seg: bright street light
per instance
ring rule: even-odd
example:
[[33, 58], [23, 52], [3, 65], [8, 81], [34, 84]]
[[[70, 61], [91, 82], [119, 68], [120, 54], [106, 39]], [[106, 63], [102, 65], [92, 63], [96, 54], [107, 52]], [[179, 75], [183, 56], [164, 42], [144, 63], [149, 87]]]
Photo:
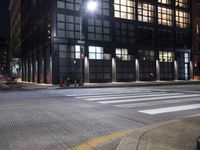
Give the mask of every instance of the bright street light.
[[87, 10], [91, 12], [94, 12], [97, 8], [97, 2], [95, 1], [88, 1], [87, 6]]

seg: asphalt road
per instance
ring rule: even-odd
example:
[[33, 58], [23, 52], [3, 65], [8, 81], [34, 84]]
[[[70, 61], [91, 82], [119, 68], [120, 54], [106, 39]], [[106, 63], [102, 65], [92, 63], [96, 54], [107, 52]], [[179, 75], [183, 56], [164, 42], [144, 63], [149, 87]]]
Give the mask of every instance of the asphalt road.
[[200, 115], [200, 85], [178, 85], [176, 86], [157, 86], [118, 88], [103, 88], [81, 89], [32, 90], [20, 91], [0, 91], [0, 149], [3, 150], [85, 150], [90, 150], [94, 149], [99, 150], [115, 150], [121, 139], [134, 129], [144, 126], [185, 116]]

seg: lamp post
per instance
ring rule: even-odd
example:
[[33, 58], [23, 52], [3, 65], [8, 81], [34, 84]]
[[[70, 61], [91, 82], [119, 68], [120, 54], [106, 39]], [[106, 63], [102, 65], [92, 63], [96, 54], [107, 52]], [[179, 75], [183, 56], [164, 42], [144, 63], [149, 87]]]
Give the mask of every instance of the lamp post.
[[84, 51], [84, 42], [82, 38], [83, 32], [82, 34], [83, 28], [82, 30], [83, 22], [83, 15], [85, 11], [83, 10], [86, 9], [86, 12], [87, 11], [92, 13], [96, 10], [97, 6], [97, 2], [93, 0], [91, 0], [86, 3], [86, 8], [83, 6], [83, 2], [80, 6], [80, 26], [79, 39], [78, 43], [80, 46], [80, 63], [79, 78], [79, 86], [83, 86], [84, 80], [84, 58], [85, 60], [84, 56], [85, 58]]

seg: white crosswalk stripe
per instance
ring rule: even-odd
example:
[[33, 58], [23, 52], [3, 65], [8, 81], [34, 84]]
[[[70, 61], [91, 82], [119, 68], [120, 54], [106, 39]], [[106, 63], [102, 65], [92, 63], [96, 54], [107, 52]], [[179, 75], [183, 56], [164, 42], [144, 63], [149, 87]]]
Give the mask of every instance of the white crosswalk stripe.
[[[139, 98], [143, 99], [142, 98], [146, 99], [148, 97], [153, 97], [154, 100], [154, 98], [159, 96], [159, 97], [168, 95], [170, 95], [168, 94], [158, 94], [160, 95], [156, 94], [149, 94], [147, 95], [140, 95], [124, 96], [119, 96], [117, 97], [115, 96], [107, 98], [106, 97], [102, 98], [97, 98], [87, 99], [85, 100], [92, 101], [98, 101], [107, 99], [106, 100], [106, 101], [99, 102], [103, 104], [106, 103], [104, 104], [111, 103], [118, 103], [125, 102], [129, 102], [129, 99], [130, 99], [131, 102], [133, 100], [129, 98], [135, 98], [141, 99]], [[181, 93], [173, 93], [175, 94], [169, 94], [171, 95], [171, 96], [176, 95], [181, 95]], [[124, 99], [122, 100], [114, 100], [116, 99]], [[107, 101], [107, 100], [111, 100], [112, 101]], [[128, 100], [126, 100], [127, 98]], [[133, 99], [135, 100], [137, 99]]]
[[[65, 94], [65, 96], [68, 96], [76, 98], [76, 99], [88, 101], [106, 105], [113, 105], [114, 107], [121, 108], [133, 108], [137, 109], [137, 111], [144, 114], [153, 115], [167, 113], [180, 111], [184, 111], [194, 109], [199, 109], [200, 107], [200, 94], [196, 93], [191, 93], [171, 92], [158, 91], [144, 90], [136, 89], [138, 90], [130, 91], [129, 90], [123, 91], [118, 90], [108, 91], [91, 91], [87, 93], [83, 93], [85, 92], [74, 94], [76, 93], [69, 94]], [[176, 106], [173, 106], [169, 107], [169, 105], [173, 105], [173, 104]], [[148, 107], [152, 107], [149, 110]], [[165, 106], [163, 105], [168, 105], [168, 106], [163, 107]], [[186, 103], [190, 103], [188, 104], [186, 106]]]
[[[94, 100], [95, 102], [95, 98], [97, 100], [99, 99], [97, 98], [108, 99], [108, 97], [111, 97], [111, 99], [115, 97], [119, 97], [119, 95], [117, 94], [120, 94], [120, 96], [138, 96], [138, 93], [112, 93], [114, 94], [105, 93], [107, 94], [103, 94], [99, 95], [100, 94], [96, 95], [91, 95], [81, 96], [75, 97], [80, 99], [91, 100], [91, 101]], [[150, 94], [149, 92], [147, 93], [143, 92], [142, 95], [148, 96], [149, 95], [156, 95], [154, 94]], [[158, 94], [160, 94], [165, 93], [163, 92], [157, 92], [156, 96]]]
[[175, 95], [176, 96], [165, 96], [161, 97], [163, 96], [158, 97], [144, 98], [139, 99], [135, 99], [121, 100], [106, 101], [102, 101], [98, 103], [105, 104], [120, 103], [128, 102], [132, 102], [145, 101], [152, 101], [156, 100], [169, 99], [174, 98], [172, 99], [178, 98], [193, 97], [200, 96], [198, 95], [182, 95], [184, 96], [177, 95], [179, 96]]
[[[149, 103], [145, 102], [139, 103], [134, 103], [122, 104], [114, 105], [115, 107], [124, 108], [132, 108], [141, 107], [152, 106], [164, 104], [171, 104], [178, 103], [189, 102], [192, 100], [190, 99], [179, 99], [177, 100], [167, 100], [157, 101], [147, 102]], [[193, 97], [192, 101], [198, 101], [200, 98], [198, 97], [194, 98]]]
[[198, 109], [200, 108], [200, 104], [193, 104], [189, 105], [185, 105], [170, 107], [166, 107], [154, 109], [145, 110], [141, 110], [138, 112], [140, 112], [153, 115], [154, 114], [160, 114], [170, 112], [174, 112], [187, 110]]

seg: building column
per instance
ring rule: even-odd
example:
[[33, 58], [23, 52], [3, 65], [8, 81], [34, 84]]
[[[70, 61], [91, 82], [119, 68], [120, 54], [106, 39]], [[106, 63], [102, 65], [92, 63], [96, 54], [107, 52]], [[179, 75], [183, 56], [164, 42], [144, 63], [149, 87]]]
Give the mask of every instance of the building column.
[[28, 57], [26, 57], [25, 66], [25, 80], [27, 83], [28, 79]]
[[83, 82], [88, 83], [89, 83], [89, 74], [90, 76], [89, 71], [89, 60], [86, 56], [85, 58], [84, 65], [84, 77], [85, 81]]
[[135, 59], [135, 67], [136, 77], [136, 81], [139, 81], [140, 80], [140, 76], [139, 65], [139, 60], [137, 59]]
[[116, 82], [116, 59], [114, 58], [112, 58], [112, 82]]
[[174, 60], [174, 79], [177, 80], [178, 80], [178, 67], [177, 62], [178, 61]]
[[38, 83], [43, 83], [44, 81], [44, 59], [41, 52], [39, 52], [38, 61]]
[[32, 58], [30, 54], [29, 59], [29, 68], [30, 66], [29, 71], [29, 82], [32, 82], [33, 80], [33, 75], [32, 77], [33, 73], [33, 71]]
[[39, 76], [38, 67], [39, 63], [38, 65], [38, 59], [36, 59], [35, 64], [36, 65], [35, 72], [35, 82], [37, 82], [38, 84], [39, 80]]
[[45, 53], [47, 54], [45, 60], [46, 60], [45, 63], [46, 68], [45, 66], [44, 70], [45, 68], [45, 76], [46, 80], [45, 83], [50, 84], [52, 83], [51, 76], [51, 58], [49, 52]]
[[22, 81], [25, 81], [25, 59], [23, 57], [22, 62]]
[[35, 59], [34, 54], [31, 55], [32, 59], [31, 63], [32, 65], [32, 82], [35, 82], [35, 75], [34, 77], [35, 73]]
[[50, 55], [50, 64], [49, 77], [50, 82], [52, 85], [52, 57]]
[[194, 74], [193, 63], [194, 62], [190, 61], [190, 79], [194, 79]]
[[160, 64], [159, 60], [156, 60], [156, 80], [159, 81], [160, 81]]

